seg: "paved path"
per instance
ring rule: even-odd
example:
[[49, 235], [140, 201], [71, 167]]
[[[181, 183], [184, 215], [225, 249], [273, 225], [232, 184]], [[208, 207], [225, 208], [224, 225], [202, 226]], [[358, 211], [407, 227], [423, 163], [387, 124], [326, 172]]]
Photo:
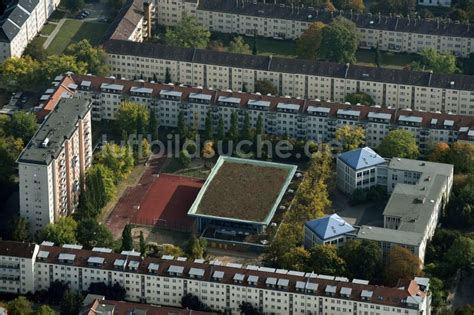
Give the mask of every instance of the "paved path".
[[50, 45], [52, 41], [55, 37], [57, 33], [58, 33], [65, 21], [66, 20], [67, 20], [66, 18], [62, 18], [57, 24], [55, 28], [48, 37], [46, 41], [43, 44], [43, 48], [46, 49], [47, 49], [49, 45]]

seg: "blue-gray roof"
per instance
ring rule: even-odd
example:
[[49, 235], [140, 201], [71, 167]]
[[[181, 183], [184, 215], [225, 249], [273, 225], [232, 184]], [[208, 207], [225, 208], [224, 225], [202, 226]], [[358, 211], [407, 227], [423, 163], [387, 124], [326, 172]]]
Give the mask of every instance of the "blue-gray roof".
[[384, 159], [369, 147], [365, 147], [363, 148], [354, 150], [343, 153], [338, 157], [342, 161], [353, 169], [358, 170], [384, 163], [385, 161]]
[[313, 220], [305, 222], [305, 226], [318, 236], [320, 239], [325, 240], [347, 233], [354, 231], [354, 227], [345, 221], [339, 216], [337, 214], [334, 214], [318, 219]]

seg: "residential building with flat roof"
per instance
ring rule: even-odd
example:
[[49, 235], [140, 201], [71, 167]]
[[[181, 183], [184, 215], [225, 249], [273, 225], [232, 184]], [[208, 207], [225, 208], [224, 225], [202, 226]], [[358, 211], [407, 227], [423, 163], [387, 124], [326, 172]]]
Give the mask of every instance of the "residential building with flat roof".
[[113, 75], [117, 78], [156, 80], [164, 82], [168, 71], [172, 82], [179, 82], [186, 85], [225, 90], [242, 91], [255, 91], [255, 81], [260, 80], [268, 80], [276, 87], [278, 94], [301, 98], [343, 102], [348, 94], [362, 92], [369, 94], [377, 104], [402, 109], [470, 115], [474, 115], [474, 77], [460, 74], [445, 74], [363, 66], [328, 62], [274, 57], [270, 56], [246, 55], [200, 49], [172, 47], [155, 43], [142, 43], [120, 40], [108, 40], [103, 44], [107, 54], [107, 62]]
[[[207, 262], [199, 259], [193, 260], [182, 257], [164, 256], [160, 259], [149, 257], [142, 257], [136, 252], [113, 253], [102, 250], [85, 250], [78, 246], [65, 245], [60, 247], [46, 243], [41, 245], [33, 245], [37, 250], [28, 262], [28, 268], [36, 271], [30, 277], [34, 284], [34, 290], [47, 290], [54, 281], [65, 281], [73, 290], [86, 291], [91, 283], [100, 282], [110, 285], [118, 283], [126, 289], [126, 302], [136, 302], [177, 307], [181, 307], [181, 298], [188, 293], [195, 295], [214, 311], [238, 313], [241, 302], [249, 302], [263, 313], [286, 314], [351, 314], [368, 311], [378, 315], [389, 315], [398, 313], [412, 315], [429, 315], [431, 311], [431, 293], [429, 289], [429, 279], [402, 280], [393, 288], [370, 284], [369, 281], [342, 277], [257, 266], [232, 263], [223, 263], [217, 260]], [[22, 259], [13, 253], [4, 252], [0, 240], [0, 256]], [[4, 277], [10, 271], [0, 267], [0, 277]]]
[[20, 196], [20, 213], [28, 222], [33, 233], [44, 228], [47, 224], [55, 222], [59, 217], [70, 214], [75, 210], [78, 204], [81, 187], [80, 182], [92, 161], [91, 104], [88, 100], [77, 98], [63, 98], [51, 111], [20, 155], [18, 159]]

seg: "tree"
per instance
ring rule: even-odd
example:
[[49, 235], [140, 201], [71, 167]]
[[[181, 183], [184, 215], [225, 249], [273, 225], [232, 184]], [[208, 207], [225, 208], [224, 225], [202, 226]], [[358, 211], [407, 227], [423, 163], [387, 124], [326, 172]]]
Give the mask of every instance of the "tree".
[[98, 215], [103, 207], [112, 199], [116, 192], [116, 187], [114, 181], [114, 174], [109, 168], [99, 163], [95, 163], [87, 172], [85, 182], [86, 189], [80, 194], [80, 213], [83, 218], [89, 217], [94, 218]]
[[142, 138], [141, 151], [141, 156], [138, 156], [138, 158], [141, 158], [146, 159], [150, 156], [152, 152], [151, 151], [151, 146], [147, 139], [145, 137], [143, 140]]
[[77, 291], [69, 289], [64, 292], [64, 295], [62, 300], [60, 304], [60, 313], [63, 314], [79, 314], [80, 311], [82, 307], [83, 297], [81, 293]]
[[396, 245], [391, 248], [386, 261], [385, 266], [384, 273], [385, 283], [391, 286], [395, 286], [400, 279], [413, 279], [421, 274], [421, 263], [420, 259], [409, 250], [400, 246]]
[[303, 237], [303, 227], [300, 225], [295, 225], [291, 223], [281, 223], [278, 232], [275, 236], [268, 249], [264, 260], [272, 266], [281, 266], [281, 258], [285, 256], [286, 253], [290, 252], [292, 248], [299, 246]]
[[102, 164], [109, 169], [113, 173], [114, 183], [117, 183], [126, 177], [131, 172], [133, 168], [135, 163], [132, 150], [127, 146], [122, 147], [118, 145], [109, 143], [104, 146], [100, 153], [97, 157], [97, 161]]
[[[87, 39], [84, 39], [76, 43], [69, 45], [65, 52], [65, 54], [73, 56], [76, 58], [77, 62], [84, 62], [87, 66], [87, 71], [92, 74], [100, 76], [105, 76], [109, 74], [109, 69], [106, 62], [106, 53], [104, 49], [99, 47], [93, 47]], [[75, 0], [68, 0], [71, 1], [77, 1]]]
[[181, 304], [183, 308], [185, 308], [198, 311], [204, 311], [208, 309], [208, 308], [205, 304], [200, 301], [198, 297], [190, 293], [185, 294], [181, 299]]
[[256, 137], [258, 135], [262, 135], [263, 133], [263, 115], [261, 114], [259, 114], [257, 118], [255, 133]]
[[345, 99], [345, 101], [355, 105], [356, 104], [369, 105], [373, 105], [376, 103], [375, 102], [372, 97], [368, 94], [363, 92], [355, 92], [357, 93], [352, 93], [347, 95]]
[[309, 59], [316, 59], [318, 56], [318, 52], [320, 48], [322, 39], [322, 31], [326, 25], [323, 23], [318, 21], [311, 24], [304, 32], [296, 42], [296, 50], [297, 54], [300, 58]]
[[427, 48], [422, 50], [420, 54], [421, 56], [421, 62], [418, 64], [413, 64], [413, 69], [418, 69], [422, 68], [429, 69], [436, 73], [459, 73], [460, 69], [456, 65], [456, 56], [451, 53], [438, 53], [435, 49], [431, 48]]
[[447, 161], [454, 165], [454, 169], [456, 173], [474, 174], [474, 144], [458, 142], [454, 142], [450, 147], [450, 149], [447, 154]]
[[306, 270], [314, 271], [319, 274], [335, 275], [339, 275], [344, 274], [345, 270], [345, 261], [337, 255], [337, 247], [330, 245], [314, 245], [309, 251], [310, 255], [307, 264]]
[[36, 116], [32, 113], [20, 111], [16, 111], [12, 116], [8, 124], [8, 132], [13, 136], [22, 139], [24, 144], [28, 143], [36, 131], [38, 126], [36, 120]]
[[359, 38], [357, 29], [354, 23], [340, 16], [333, 20], [330, 24], [323, 28], [322, 33], [322, 38], [319, 53], [321, 58], [341, 63], [354, 62], [355, 60], [355, 54], [357, 50], [359, 42]]
[[251, 54], [251, 50], [250, 47], [241, 36], [238, 36], [233, 38], [233, 39], [229, 44], [228, 51], [232, 53], [245, 54]]
[[230, 127], [227, 134], [227, 138], [232, 141], [237, 142], [239, 137], [238, 118], [237, 112], [235, 111], [234, 110], [231, 114], [230, 121]]
[[352, 10], [362, 12], [365, 8], [363, 0], [334, 0], [332, 1], [335, 7], [340, 10]]
[[42, 62], [46, 60], [48, 55], [48, 53], [43, 47], [42, 43], [39, 41], [31, 41], [27, 46], [23, 54], [24, 56], [28, 56], [32, 58], [34, 60], [38, 62]]
[[222, 116], [219, 117], [217, 132], [216, 136], [216, 140], [223, 141], [225, 137], [225, 131], [224, 122]]
[[159, 245], [156, 243], [152, 242], [148, 242], [146, 245], [146, 256], [160, 258], [164, 255], [168, 255], [176, 257], [181, 257], [185, 256], [185, 254], [183, 250], [179, 247], [171, 244], [167, 244]]
[[459, 269], [466, 270], [470, 270], [474, 261], [474, 240], [471, 238], [462, 236], [454, 240], [454, 241], [448, 250], [445, 255], [445, 261], [447, 261], [453, 271]]
[[465, 304], [467, 305], [463, 305], [456, 308], [454, 315], [470, 315], [474, 314], [474, 306], [470, 304]]
[[62, 217], [55, 223], [48, 224], [40, 233], [40, 240], [42, 241], [44, 240], [52, 242], [59, 246], [65, 244], [77, 244], [76, 233], [77, 227], [77, 223], [72, 217], [68, 216], [69, 217]]
[[140, 249], [141, 256], [145, 256], [146, 250], [146, 243], [144, 238], [143, 231], [140, 231], [139, 245]]
[[210, 33], [207, 29], [197, 22], [196, 18], [192, 16], [184, 15], [183, 16], [180, 23], [176, 26], [167, 28], [164, 38], [167, 45], [189, 48], [204, 48], [208, 45], [210, 38]]
[[121, 249], [127, 251], [129, 251], [133, 249], [134, 248], [133, 245], [132, 230], [132, 226], [129, 224], [127, 224], [124, 228], [122, 232], [122, 245]]
[[191, 157], [189, 153], [186, 149], [182, 149], [184, 150], [181, 150], [179, 156], [179, 160], [180, 164], [184, 167], [188, 167], [191, 162]]
[[244, 315], [259, 315], [263, 314], [258, 310], [258, 308], [253, 306], [252, 303], [248, 302], [242, 302], [239, 306], [240, 313]]
[[416, 141], [415, 137], [410, 133], [412, 132], [402, 129], [397, 129], [389, 132], [387, 136], [385, 136], [378, 148], [378, 153], [385, 158], [389, 158], [396, 157], [400, 158], [417, 159], [419, 155], [419, 150]]
[[188, 125], [187, 123], [187, 119], [184, 111], [180, 111], [178, 115], [178, 132], [181, 138], [184, 139], [188, 137], [189, 131]]
[[379, 0], [373, 5], [372, 5], [370, 9], [372, 13], [376, 14], [381, 13], [385, 15], [392, 14], [398, 14], [409, 15], [407, 14], [412, 13], [416, 10], [417, 0]]
[[8, 314], [15, 315], [30, 315], [33, 313], [32, 304], [26, 297], [20, 296], [13, 300], [8, 303]]
[[212, 140], [213, 136], [212, 121], [212, 112], [209, 110], [206, 115], [205, 122], [204, 140]]
[[194, 235], [192, 235], [188, 242], [186, 250], [188, 257], [195, 259], [197, 259], [204, 258], [206, 252], [207, 244], [206, 240], [202, 238], [198, 238]]
[[278, 258], [278, 263], [280, 267], [286, 269], [290, 270], [305, 271], [309, 257], [309, 252], [300, 246], [290, 248], [288, 252], [284, 253], [281, 257]]
[[126, 289], [123, 287], [117, 282], [116, 281], [112, 287], [112, 285], [108, 285], [102, 282], [91, 282], [87, 291], [90, 295], [91, 294], [103, 295], [107, 299], [120, 301], [125, 299], [126, 293]]
[[380, 51], [378, 41], [377, 44], [375, 51], [375, 64], [378, 66], [376, 67], [381, 67], [382, 63], [382, 56]]
[[36, 311], [36, 315], [57, 315], [57, 312], [50, 307], [51, 306], [45, 305], [41, 305], [37, 312]]
[[242, 125], [241, 135], [241, 139], [251, 141], [252, 139], [252, 133], [250, 120], [250, 116], [248, 112], [246, 111], [244, 116], [243, 127]]
[[81, 61], [77, 61], [74, 56], [66, 55], [51, 55], [47, 57], [46, 61], [41, 64], [41, 68], [39, 72], [39, 82], [43, 84], [43, 85], [48, 84], [59, 74], [65, 73], [70, 71], [76, 74], [87, 74], [87, 64]]
[[113, 243], [113, 237], [111, 233], [105, 225], [101, 224], [93, 218], [86, 218], [79, 221], [77, 230], [76, 235], [77, 241], [87, 249], [91, 249], [94, 247], [111, 247]]
[[257, 35], [257, 34], [255, 31], [253, 38], [252, 53], [252, 55], [257, 55], [258, 53]]
[[156, 113], [154, 109], [150, 109], [149, 113], [148, 128], [148, 133], [151, 137], [151, 140], [158, 140], [159, 135], [158, 134], [158, 121], [156, 115]]
[[382, 270], [382, 251], [377, 242], [365, 240], [348, 240], [343, 246], [339, 247], [337, 251], [339, 256], [346, 262], [347, 270], [347, 275], [352, 278], [355, 278], [371, 280], [375, 278]]
[[361, 127], [354, 127], [350, 125], [345, 125], [336, 129], [336, 140], [341, 142], [343, 152], [353, 150], [358, 148], [364, 143], [365, 139], [365, 130]]
[[168, 67], [167, 66], [165, 73], [165, 83], [167, 84], [172, 82], [170, 71]]
[[125, 0], [107, 0], [107, 7], [109, 10], [109, 12], [111, 17], [115, 17], [120, 10], [123, 6], [125, 2]]
[[258, 92], [262, 94], [263, 95], [271, 94], [272, 95], [277, 95], [278, 93], [277, 87], [270, 81], [268, 80], [257, 80], [255, 83], [255, 92]]
[[52, 282], [51, 282], [50, 286], [49, 286], [47, 294], [48, 298], [48, 302], [51, 304], [59, 304], [61, 301], [65, 292], [69, 290], [69, 285], [65, 282], [57, 280], [56, 280]]
[[41, 66], [39, 62], [33, 59], [29, 56], [22, 57], [12, 57], [5, 60], [0, 66], [1, 80], [1, 86], [8, 91], [35, 91], [37, 82], [37, 73]]
[[210, 41], [207, 47], [210, 50], [221, 52], [224, 52], [225, 50], [225, 48], [222, 42], [223, 41], [217, 40], [213, 40], [211, 41]]
[[12, 235], [12, 240], [17, 241], [27, 241], [29, 237], [28, 230], [28, 223], [24, 217], [19, 217], [15, 220], [14, 225], [14, 229]]
[[433, 162], [446, 163], [447, 161], [447, 156], [450, 150], [449, 144], [441, 142], [440, 143], [436, 143], [432, 148], [427, 156], [428, 160]]
[[[150, 113], [146, 106], [136, 103], [126, 101], [121, 103], [116, 114], [116, 125], [118, 130], [122, 131], [122, 130], [126, 131], [128, 135], [135, 134], [143, 134], [143, 128], [148, 125], [150, 117]], [[140, 126], [140, 130], [138, 130]]]
[[65, 0], [64, 3], [65, 7], [72, 13], [75, 13], [83, 9], [85, 4], [84, 0]]

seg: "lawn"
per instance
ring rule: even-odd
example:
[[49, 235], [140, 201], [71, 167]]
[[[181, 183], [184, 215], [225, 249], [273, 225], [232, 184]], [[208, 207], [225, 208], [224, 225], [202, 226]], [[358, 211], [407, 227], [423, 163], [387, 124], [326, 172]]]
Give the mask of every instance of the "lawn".
[[47, 51], [51, 54], [61, 54], [66, 48], [70, 43], [74, 43], [79, 41], [83, 39], [88, 39], [92, 45], [96, 45], [100, 43], [101, 40], [109, 25], [104, 23], [90, 22], [85, 22], [78, 20], [74, 20], [70, 19], [65, 21], [61, 28], [53, 40], [47, 48]]
[[29, 45], [31, 45], [33, 43], [38, 43], [39, 46], [42, 46], [44, 42], [45, 42], [47, 38], [45, 37], [44, 37], [39, 36], [35, 37]]
[[[403, 68], [410, 64], [414, 61], [418, 60], [418, 56], [414, 54], [398, 54], [386, 52], [381, 52], [381, 58], [382, 66], [388, 68]], [[356, 54], [356, 58], [357, 60], [356, 64], [372, 66], [376, 66], [375, 61], [375, 51], [369, 50], [358, 50]]]
[[65, 17], [66, 13], [67, 12], [59, 9], [58, 9], [53, 12], [48, 20], [50, 21], [57, 22], [61, 19]]
[[40, 34], [47, 35], [51, 34], [56, 27], [57, 24], [47, 23], [49, 24], [45, 24], [41, 30]]

